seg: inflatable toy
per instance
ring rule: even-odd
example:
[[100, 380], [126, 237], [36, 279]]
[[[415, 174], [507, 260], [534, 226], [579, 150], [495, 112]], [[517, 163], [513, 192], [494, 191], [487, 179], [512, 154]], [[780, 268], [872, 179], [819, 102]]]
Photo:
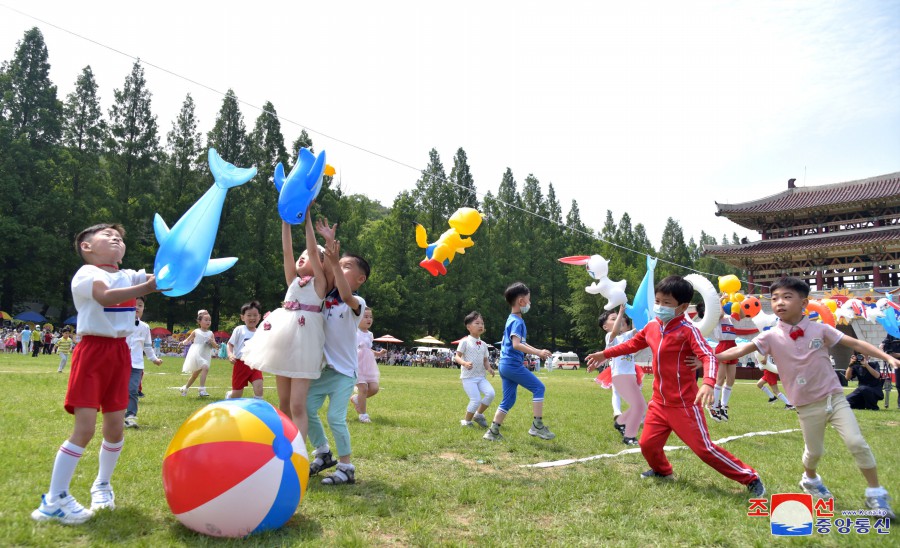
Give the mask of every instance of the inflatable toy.
[[234, 257], [210, 259], [224, 203], [228, 189], [244, 184], [256, 175], [256, 168], [238, 168], [222, 159], [214, 148], [208, 151], [209, 168], [216, 182], [170, 229], [158, 213], [154, 217], [154, 232], [159, 245], [154, 264], [157, 287], [163, 289], [163, 294], [172, 297], [184, 295], [196, 288], [202, 278], [223, 272], [235, 264], [238, 259]]
[[771, 359], [765, 360], [765, 364], [763, 361], [765, 357], [757, 351], [754, 352], [756, 360], [757, 368], [761, 370], [767, 370], [773, 373], [778, 374], [778, 370], [776, 364], [772, 363]]
[[730, 294], [732, 294], [740, 290], [741, 283], [738, 277], [734, 275], [727, 275], [718, 278], [719, 288], [720, 292]]
[[655, 301], [654, 278], [655, 267], [658, 259], [648, 256], [646, 262], [647, 270], [636, 292], [631, 305], [626, 303], [625, 313], [632, 319], [633, 327], [638, 330], [646, 326], [653, 317], [652, 309]]
[[900, 311], [900, 305], [885, 298], [881, 298], [876, 302], [876, 306], [874, 310], [870, 310], [870, 314], [876, 310], [879, 312], [875, 316], [877, 322], [884, 327], [888, 334], [894, 337], [900, 338]]
[[474, 241], [470, 238], [464, 238], [464, 236], [471, 236], [478, 228], [482, 221], [482, 216], [478, 211], [472, 208], [464, 207], [457, 210], [447, 221], [451, 228], [443, 233], [434, 243], [428, 244], [426, 230], [421, 224], [416, 223], [416, 241], [418, 246], [426, 250], [426, 259], [418, 263], [433, 276], [446, 275], [446, 268], [453, 260], [456, 253], [465, 254], [465, 249], [474, 246]]
[[760, 311], [757, 315], [752, 318], [754, 324], [760, 332], [772, 327], [777, 323], [778, 319], [774, 314], [764, 312]]
[[822, 299], [821, 301], [832, 313], [836, 312], [838, 308], [838, 304], [835, 300], [831, 299]]
[[683, 278], [692, 284], [695, 291], [699, 293], [703, 299], [705, 306], [705, 313], [702, 319], [694, 318], [690, 319], [700, 332], [703, 337], [707, 337], [712, 333], [719, 321], [722, 309], [716, 289], [708, 279], [698, 274], [689, 274]]
[[316, 157], [308, 148], [300, 148], [297, 161], [285, 179], [284, 167], [280, 161], [276, 166], [273, 178], [275, 186], [279, 193], [278, 204], [278, 211], [281, 219], [290, 224], [301, 224], [305, 219], [305, 214], [307, 209], [320, 192], [324, 175], [334, 175], [334, 168], [326, 164], [326, 154], [323, 149]]
[[846, 301], [838, 308], [833, 311], [837, 321], [841, 321], [843, 323], [848, 323], [853, 319], [859, 317], [866, 317], [867, 308], [860, 299], [853, 298]]
[[574, 256], [562, 258], [558, 260], [564, 264], [585, 265], [590, 276], [596, 280], [585, 288], [586, 292], [593, 295], [600, 294], [609, 301], [603, 308], [608, 311], [627, 303], [627, 296], [625, 295], [626, 281], [622, 280], [614, 282], [607, 277], [609, 261], [598, 255], [590, 256]]
[[752, 318], [756, 316], [762, 309], [761, 304], [758, 298], [754, 296], [750, 296], [741, 301], [739, 306], [742, 316]]
[[244, 537], [252, 533], [279, 528], [291, 518], [302, 498], [308, 482], [309, 462], [302, 436], [291, 420], [266, 401], [254, 399], [233, 399], [210, 404], [192, 414], [176, 432], [166, 451], [163, 463], [163, 486], [169, 507], [181, 523], [196, 532], [217, 537]]
[[807, 312], [810, 316], [814, 313], [818, 314], [821, 322], [834, 327], [835, 325], [835, 317], [827, 306], [820, 301], [815, 300], [809, 302], [806, 308]]

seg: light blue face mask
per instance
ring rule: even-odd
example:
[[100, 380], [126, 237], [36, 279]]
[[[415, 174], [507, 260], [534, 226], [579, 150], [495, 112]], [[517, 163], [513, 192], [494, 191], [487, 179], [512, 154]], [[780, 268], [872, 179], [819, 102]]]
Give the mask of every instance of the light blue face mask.
[[520, 310], [523, 315], [524, 314], [529, 312], [530, 308], [530, 303], [520, 307]]
[[676, 315], [676, 309], [671, 307], [655, 304], [653, 308], [654, 315], [658, 318], [661, 322], [666, 323], [673, 319]]

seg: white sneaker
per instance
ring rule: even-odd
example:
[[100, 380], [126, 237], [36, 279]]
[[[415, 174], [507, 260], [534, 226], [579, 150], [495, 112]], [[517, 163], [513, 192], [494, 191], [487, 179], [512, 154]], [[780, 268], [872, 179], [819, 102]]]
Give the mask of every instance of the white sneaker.
[[833, 498], [833, 496], [829, 489], [825, 486], [820, 476], [818, 476], [814, 479], [808, 478], [805, 473], [803, 473], [799, 485], [804, 492], [820, 499], [826, 500]]
[[204, 389], [206, 388], [200, 388], [199, 393], [199, 397], [209, 397], [209, 393]]
[[106, 483], [94, 484], [91, 489], [91, 510], [94, 511], [102, 509], [115, 509], [115, 496], [111, 484], [107, 482]]
[[226, 401], [228, 399], [232, 399], [232, 391], [230, 390], [226, 392], [225, 397]]
[[464, 419], [460, 420], [460, 425], [464, 427], [471, 427], [473, 426], [473, 422], [472, 421], [468, 421]]
[[31, 513], [31, 518], [37, 521], [48, 521], [55, 520], [65, 524], [78, 524], [83, 523], [92, 517], [93, 513], [81, 505], [69, 493], [64, 493], [64, 496], [59, 498], [51, 504], [46, 503], [46, 495], [42, 495], [40, 507]]
[[188, 391], [188, 389], [186, 386], [182, 386], [180, 389], [181, 396], [186, 396]]
[[366, 413], [359, 415], [359, 421], [363, 423], [371, 423], [371, 419], [367, 413]]
[[137, 428], [138, 424], [135, 416], [126, 416], [124, 420], [124, 426], [127, 428]]

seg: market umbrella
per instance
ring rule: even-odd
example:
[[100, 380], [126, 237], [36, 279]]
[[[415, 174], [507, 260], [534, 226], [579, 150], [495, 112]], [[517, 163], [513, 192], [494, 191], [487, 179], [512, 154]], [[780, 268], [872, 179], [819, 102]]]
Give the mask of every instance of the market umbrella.
[[461, 341], [465, 339], [465, 337], [463, 337], [459, 339], [450, 343], [452, 345], [458, 345]]
[[417, 338], [414, 342], [425, 344], [438, 344], [442, 345], [444, 342], [434, 337], [428, 335], [422, 338], [418, 339]]
[[40, 314], [36, 312], [31, 311], [27, 311], [17, 315], [14, 319], [20, 321], [38, 323], [43, 322], [47, 319]]
[[396, 344], [398, 343], [402, 343], [403, 341], [389, 334], [373, 339], [373, 342], [392, 343]]
[[151, 329], [151, 334], [155, 336], [167, 336], [172, 334], [172, 332], [167, 329], [163, 327], [157, 327]]
[[77, 314], [72, 316], [71, 316], [64, 321], [62, 325], [77, 325]]
[[12, 320], [13, 318], [7, 313], [3, 311], [0, 311], [0, 319], [5, 320]]

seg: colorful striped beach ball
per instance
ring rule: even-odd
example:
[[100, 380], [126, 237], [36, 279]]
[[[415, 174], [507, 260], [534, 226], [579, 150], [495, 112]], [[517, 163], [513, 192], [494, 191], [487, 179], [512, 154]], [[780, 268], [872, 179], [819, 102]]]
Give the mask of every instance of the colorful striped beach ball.
[[242, 537], [255, 532], [279, 528], [291, 518], [302, 498], [308, 482], [309, 462], [303, 438], [291, 420], [266, 401], [253, 399], [235, 399], [212, 403], [194, 413], [182, 424], [167, 448], [163, 464], [163, 483], [168, 505], [179, 521], [188, 528], [203, 534], [219, 537]]

